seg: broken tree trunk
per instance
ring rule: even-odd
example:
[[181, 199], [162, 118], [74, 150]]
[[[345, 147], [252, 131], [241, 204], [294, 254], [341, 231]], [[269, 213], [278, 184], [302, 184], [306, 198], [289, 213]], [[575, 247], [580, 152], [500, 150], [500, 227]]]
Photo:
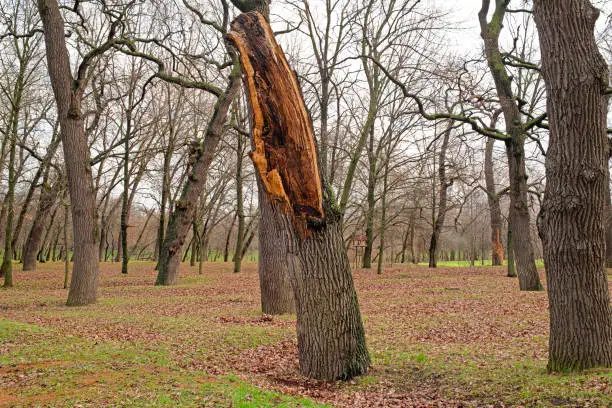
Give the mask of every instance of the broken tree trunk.
[[370, 364], [362, 321], [347, 254], [344, 250], [340, 214], [333, 206], [330, 199], [322, 197], [324, 188], [319, 171], [313, 130], [296, 77], [290, 68], [265, 18], [258, 12], [242, 13], [235, 19], [228, 37], [238, 49], [253, 119], [252, 137], [254, 149], [251, 156], [265, 192], [280, 208], [284, 216], [276, 218], [284, 223], [277, 227], [286, 234], [289, 253], [297, 257], [299, 268], [288, 268], [295, 297], [297, 320], [298, 351], [301, 371], [308, 377], [327, 380], [346, 379], [365, 373]]

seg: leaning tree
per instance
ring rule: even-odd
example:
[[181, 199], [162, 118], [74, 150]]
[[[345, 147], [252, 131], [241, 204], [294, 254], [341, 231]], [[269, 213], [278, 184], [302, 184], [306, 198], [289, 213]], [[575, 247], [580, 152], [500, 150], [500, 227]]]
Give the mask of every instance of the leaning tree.
[[331, 380], [346, 379], [365, 373], [370, 364], [370, 358], [366, 347], [364, 330], [347, 254], [344, 249], [341, 224], [341, 216], [321, 178], [313, 129], [296, 76], [291, 69], [265, 17], [256, 10], [239, 15], [233, 22], [228, 37], [239, 51], [244, 83], [253, 116], [252, 141], [254, 147], [251, 157], [266, 195], [279, 207], [282, 216], [276, 217], [279, 232], [284, 234], [289, 253], [300, 263], [298, 268], [288, 268], [295, 297], [297, 320], [298, 351], [301, 371], [311, 378]]

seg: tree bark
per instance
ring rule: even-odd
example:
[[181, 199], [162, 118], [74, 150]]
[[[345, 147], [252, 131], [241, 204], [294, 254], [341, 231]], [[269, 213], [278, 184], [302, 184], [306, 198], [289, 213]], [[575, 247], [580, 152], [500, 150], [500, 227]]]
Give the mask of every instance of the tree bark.
[[16, 226], [13, 233], [12, 243], [11, 245], [14, 251], [15, 250], [25, 218], [26, 214], [28, 210], [41, 176], [43, 177], [43, 184], [48, 180], [48, 176], [50, 169], [50, 163], [59, 145], [59, 139], [54, 130], [50, 145], [45, 156], [33, 178], [29, 189], [19, 214]]
[[502, 216], [499, 200], [496, 190], [494, 173], [493, 158], [493, 151], [495, 139], [488, 138], [486, 142], [485, 153], [484, 169], [488, 203], [490, 215], [491, 236], [492, 256], [492, 266], [498, 266], [503, 264], [504, 256], [504, 250], [501, 242]]
[[42, 239], [45, 226], [50, 212], [54, 205], [61, 182], [59, 180], [55, 182], [53, 186], [49, 185], [47, 180], [44, 180], [42, 186], [38, 205], [31, 229], [29, 233], [24, 247], [23, 258], [23, 271], [36, 270], [36, 260]]
[[223, 262], [228, 262], [229, 258], [229, 250], [231, 238], [231, 234], [237, 218], [238, 217], [238, 213], [237, 210], [233, 218], [227, 233], [225, 243], [223, 257]]
[[374, 148], [374, 126], [370, 126], [369, 135], [368, 158], [369, 166], [368, 171], [367, 194], [366, 227], [365, 232], [366, 240], [363, 255], [363, 264], [362, 266], [365, 270], [371, 268], [374, 239], [374, 227], [375, 197], [375, 192], [377, 177], [377, 157]]
[[508, 228], [507, 237], [507, 277], [517, 277], [514, 257], [514, 245], [513, 241], [512, 232], [510, 228]]
[[259, 205], [261, 213], [259, 227], [259, 257], [258, 268], [260, 284], [262, 312], [266, 314], [276, 314], [295, 313], [295, 301], [289, 278], [289, 268], [299, 268], [299, 262], [294, 255], [288, 253], [289, 246], [286, 234], [278, 230], [283, 214], [278, 204], [270, 200], [265, 191], [258, 182], [259, 188]]
[[69, 305], [83, 305], [95, 302], [99, 283], [99, 274], [97, 254], [97, 237], [95, 196], [88, 143], [84, 126], [84, 117], [81, 110], [81, 104], [85, 83], [76, 80], [72, 77], [69, 56], [65, 41], [64, 22], [56, 0], [38, 0], [38, 7], [43, 25], [49, 73], [58, 111], [71, 203], [74, 244], [74, 268], [67, 303]]
[[239, 50], [245, 85], [253, 116], [252, 132], [254, 149], [251, 156], [266, 194], [280, 206], [284, 225], [277, 228], [286, 234], [290, 252], [299, 258], [300, 267], [290, 269], [290, 278], [295, 296], [297, 320], [298, 352], [301, 371], [308, 377], [327, 380], [346, 379], [365, 373], [370, 364], [359, 307], [342, 235], [341, 214], [335, 210], [328, 196], [324, 210], [323, 189], [316, 153], [314, 133], [295, 74], [291, 70], [264, 16], [256, 12], [242, 13], [235, 19], [228, 37]]
[[478, 14], [487, 62], [494, 81], [505, 123], [507, 138], [505, 142], [509, 170], [510, 196], [509, 224], [513, 234], [517, 271], [519, 278], [520, 289], [528, 291], [538, 291], [543, 289], [537, 271], [530, 233], [530, 216], [528, 204], [527, 178], [524, 147], [525, 137], [525, 125], [522, 120], [522, 116], [512, 90], [512, 80], [505, 68], [499, 46], [499, 38], [506, 10], [507, 2], [503, 1], [497, 1], [491, 21], [487, 22], [490, 0], [482, 0], [482, 8]]
[[238, 224], [233, 260], [234, 264], [233, 272], [236, 273], [240, 272], [242, 260], [242, 249], [244, 244], [245, 226], [244, 204], [243, 199], [243, 177], [242, 173], [243, 157], [243, 138], [241, 134], [237, 135], [238, 140], [236, 152], [237, 152], [237, 161], [235, 177], [236, 181], [236, 209]]
[[609, 79], [607, 64], [598, 49], [594, 34], [595, 23], [600, 13], [588, 0], [535, 0], [533, 11], [538, 30], [542, 55], [542, 71], [547, 93], [547, 111], [550, 127], [549, 147], [546, 159], [546, 188], [539, 225], [543, 244], [547, 276], [550, 311], [550, 333], [548, 369], [552, 371], [580, 370], [598, 366], [612, 367], [612, 315], [606, 268], [606, 231], [607, 185], [609, 181], [607, 126], [607, 98], [605, 94]]
[[386, 215], [387, 205], [386, 200], [388, 189], [389, 163], [390, 159], [387, 153], [383, 178], [383, 189], [381, 199], [381, 213], [380, 238], [377, 269], [377, 274], [382, 274], [383, 261], [385, 244], [386, 220]]
[[610, 195], [610, 191], [609, 184], [608, 182], [606, 194], [607, 204], [605, 216], [606, 228], [606, 268], [612, 268], [612, 198]]
[[186, 181], [180, 198], [176, 203], [175, 209], [170, 216], [165, 236], [159, 256], [158, 271], [156, 285], [172, 285], [177, 283], [181, 253], [182, 248], [190, 228], [194, 215], [197, 201], [202, 193], [206, 181], [208, 170], [223, 132], [228, 112], [232, 102], [239, 89], [240, 81], [240, 69], [236, 63], [230, 75], [226, 91], [217, 101], [213, 115], [208, 125], [204, 140], [193, 152], [193, 164]]
[[450, 121], [443, 135], [443, 139], [439, 155], [438, 173], [439, 181], [439, 196], [438, 213], [433, 226], [429, 249], [429, 268], [437, 268], [437, 248], [440, 234], [443, 227], [447, 210], [447, 202], [448, 188], [452, 185], [452, 181], [449, 183], [446, 173], [446, 154], [450, 137], [451, 130], [454, 122]]

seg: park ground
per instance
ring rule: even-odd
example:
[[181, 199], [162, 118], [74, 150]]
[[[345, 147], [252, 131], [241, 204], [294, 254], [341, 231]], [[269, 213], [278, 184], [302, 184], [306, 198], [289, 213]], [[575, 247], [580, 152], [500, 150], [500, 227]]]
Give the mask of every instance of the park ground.
[[245, 263], [242, 273], [232, 274], [230, 264], [207, 263], [201, 276], [196, 269], [182, 265], [180, 286], [153, 287], [155, 275], [152, 262], [131, 262], [128, 276], [120, 274], [120, 264], [103, 264], [99, 302], [88, 307], [70, 308], [64, 305], [67, 293], [63, 285], [63, 264], [41, 264], [37, 272], [23, 272], [15, 265], [15, 288], [0, 290], [0, 406], [104, 407], [109, 406], [148, 407], [316, 407], [320, 406], [363, 407], [582, 406], [601, 407], [612, 406], [612, 370], [601, 369], [574, 374], [546, 373], [548, 322], [546, 293], [519, 292], [517, 279], [506, 278], [503, 267], [441, 267], [434, 271], [422, 266], [387, 265], [381, 276], [370, 270], [354, 271], [373, 366], [367, 375], [348, 382], [317, 382], [299, 375], [295, 333], [295, 316], [261, 316], [256, 263]]

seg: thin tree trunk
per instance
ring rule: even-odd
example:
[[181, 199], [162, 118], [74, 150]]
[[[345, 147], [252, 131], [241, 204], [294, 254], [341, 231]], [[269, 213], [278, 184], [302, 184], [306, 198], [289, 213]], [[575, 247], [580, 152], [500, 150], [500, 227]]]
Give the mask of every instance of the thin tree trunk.
[[231, 234], [237, 218], [238, 216], [238, 212], [236, 211], [234, 216], [230, 225], [230, 227], [226, 236], [225, 245], [224, 249], [223, 262], [228, 262], [229, 258], [229, 249], [231, 237]]
[[386, 217], [386, 199], [388, 187], [388, 183], [389, 163], [390, 158], [388, 156], [386, 159], [385, 166], [383, 182], [383, 187], [381, 203], [381, 218], [379, 252], [378, 257], [377, 274], [382, 274], [383, 260], [385, 241]]
[[50, 260], [48, 256], [47, 261], [52, 260], [53, 262], [57, 261], [58, 257], [57, 253], [57, 249], [59, 242], [60, 237], [62, 230], [62, 225], [58, 225], [54, 241], [53, 240], [53, 245], [50, 253], [51, 255]]
[[[124, 148], [123, 179], [123, 186], [122, 203], [120, 225], [121, 230], [119, 235], [120, 239], [118, 257], [121, 257], [122, 265], [121, 274], [127, 274], [128, 270], [129, 256], [127, 239], [128, 241], [127, 233], [130, 209], [129, 196], [130, 175], [129, 168], [130, 146], [130, 138], [132, 131], [132, 113], [134, 89], [131, 87], [128, 97], [128, 108], [126, 111], [126, 128]], [[133, 188], [137, 188], [136, 184]]]
[[55, 217], [57, 213], [59, 206], [54, 206], [50, 217], [49, 218], [49, 223], [46, 228], [44, 237], [40, 246], [40, 248], [36, 256], [38, 261], [42, 263], [45, 262], [44, 253], [45, 247], [46, 249], [47, 244], [52, 232], [55, 221]]
[[8, 168], [9, 172], [8, 177], [8, 189], [7, 194], [8, 198], [7, 207], [7, 218], [5, 228], [5, 245], [2, 264], [0, 267], [0, 276], [4, 276], [4, 287], [13, 287], [12, 270], [12, 225], [14, 217], [14, 194], [16, 181], [15, 176], [15, 171], [16, 137], [18, 122], [18, 114], [13, 113], [13, 121], [11, 133], [8, 137], [11, 139], [9, 143], [9, 157]]
[[247, 238], [244, 244], [242, 251], [241, 257], [244, 261], [244, 258], [248, 251], [253, 240], [255, 235], [255, 231], [252, 231], [248, 233]]
[[499, 199], [496, 191], [495, 182], [493, 160], [493, 151], [495, 139], [489, 137], [486, 142], [484, 168], [488, 204], [490, 216], [491, 236], [492, 258], [492, 266], [503, 265], [504, 256], [503, 247], [501, 241], [502, 217]]
[[64, 259], [64, 280], [63, 287], [64, 289], [68, 288], [69, 278], [69, 264], [70, 264], [69, 260], [68, 237], [68, 231], [67, 233], [68, 225], [68, 221], [69, 213], [68, 206], [69, 205], [65, 204], [64, 209], [64, 217], [63, 234], [64, 246], [65, 250]]
[[366, 226], [365, 232], [366, 240], [363, 255], [363, 263], [362, 267], [367, 269], [371, 268], [372, 260], [372, 255], [374, 239], [374, 221], [375, 201], [376, 173], [377, 158], [374, 149], [374, 126], [371, 126], [369, 132], [369, 144], [368, 149], [369, 167], [368, 172], [367, 195]]
[[514, 245], [513, 241], [512, 232], [510, 228], [508, 228], [507, 237], [507, 277], [517, 277], [514, 256]]
[[439, 194], [438, 212], [433, 227], [429, 249], [429, 268], [437, 268], [437, 255], [439, 238], [443, 227], [447, 210], [447, 201], [448, 189], [453, 183], [448, 181], [446, 173], [446, 154], [453, 125], [453, 121], [450, 121], [443, 135], [443, 139], [439, 154], [438, 172]]
[[140, 231], [136, 241], [131, 250], [130, 251], [130, 255], [131, 255], [137, 252], [136, 251], [141, 242], [145, 232], [148, 226], [154, 212], [154, 209], [151, 209], [147, 214], [144, 224]]
[[599, 52], [594, 33], [595, 23], [600, 13], [588, 0], [534, 0], [533, 13], [538, 28], [542, 57], [542, 74], [546, 85], [547, 111], [550, 127], [549, 145], [546, 160], [546, 187], [539, 225], [543, 244], [547, 277], [550, 314], [550, 333], [548, 369], [552, 371], [580, 370], [599, 366], [612, 367], [612, 313], [605, 262], [606, 258], [606, 241], [605, 230], [608, 182], [607, 95], [609, 76], [606, 62]]
[[196, 224], [195, 219], [193, 223], [192, 221], [192, 228], [193, 240], [191, 248], [190, 261], [190, 266], [194, 267], [197, 259], [197, 255], [199, 251], [199, 239], [197, 223]]
[[186, 260], [190, 252], [190, 248], [192, 247], [195, 238], [192, 235], [192, 237], [184, 251], [183, 254], [181, 262], [184, 263]]
[[236, 199], [238, 226], [233, 260], [234, 262], [234, 273], [240, 272], [242, 259], [242, 249], [244, 242], [245, 217], [244, 213], [243, 192], [242, 160], [243, 158], [243, 140], [242, 135], [238, 134], [237, 156], [236, 175], [236, 193], [237, 191]]
[[406, 261], [406, 251], [408, 247], [408, 240], [410, 235], [411, 225], [409, 225], [403, 235], [401, 253], [400, 263], [404, 264]]
[[418, 264], [418, 259], [417, 254], [415, 250], [415, 228], [416, 216], [417, 215], [413, 214], [411, 223], [410, 228], [410, 244], [411, 260], [412, 264]]

